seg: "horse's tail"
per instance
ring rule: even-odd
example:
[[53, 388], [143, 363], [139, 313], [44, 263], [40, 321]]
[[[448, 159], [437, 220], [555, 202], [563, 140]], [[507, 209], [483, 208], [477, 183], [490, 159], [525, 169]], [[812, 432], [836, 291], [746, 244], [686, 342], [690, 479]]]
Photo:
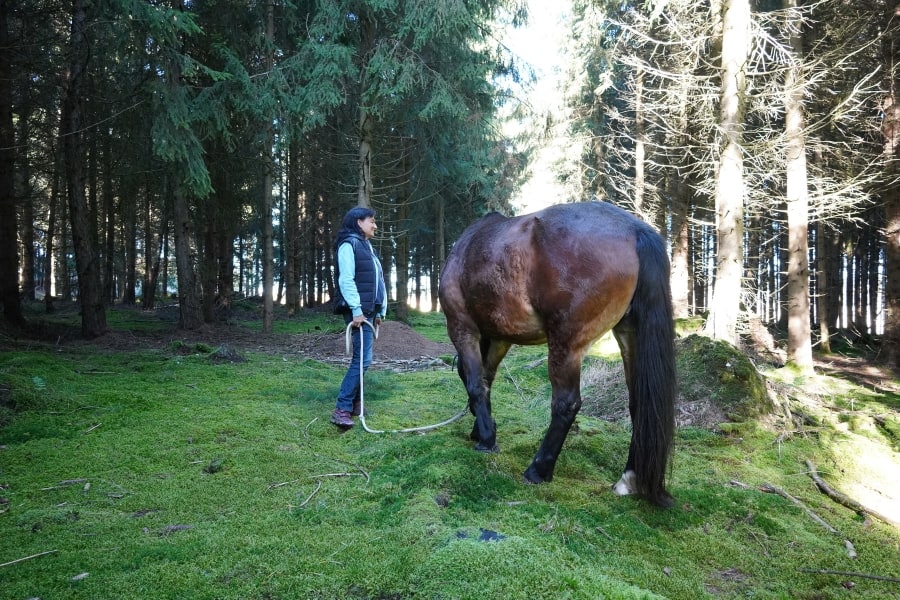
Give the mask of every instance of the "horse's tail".
[[636, 334], [634, 364], [632, 370], [632, 407], [634, 466], [636, 477], [637, 493], [657, 505], [670, 506], [673, 500], [664, 487], [674, 436], [676, 372], [674, 354], [674, 325], [670, 286], [670, 265], [663, 239], [653, 229], [641, 227], [637, 232], [636, 249], [639, 260], [638, 280], [631, 305], [631, 311]]

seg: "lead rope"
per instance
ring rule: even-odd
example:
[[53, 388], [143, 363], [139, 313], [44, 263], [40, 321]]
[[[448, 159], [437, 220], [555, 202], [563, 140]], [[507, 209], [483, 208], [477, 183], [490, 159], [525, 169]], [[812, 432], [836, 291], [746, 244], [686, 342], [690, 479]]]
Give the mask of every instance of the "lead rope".
[[[377, 430], [369, 428], [365, 421], [364, 396], [364, 366], [363, 362], [364, 352], [364, 337], [361, 330], [362, 326], [367, 326], [371, 328], [375, 339], [377, 339], [379, 331], [378, 327], [374, 326], [368, 320], [364, 320], [360, 325], [360, 384], [359, 388], [360, 404], [360, 413], [359, 418], [365, 431], [375, 434], [386, 433], [398, 433], [421, 432], [432, 430], [452, 423], [460, 419], [467, 413], [467, 409], [464, 409], [452, 417], [442, 422], [426, 426], [389, 430]], [[352, 322], [347, 325], [345, 337], [346, 354], [351, 354], [351, 329], [353, 325]]]

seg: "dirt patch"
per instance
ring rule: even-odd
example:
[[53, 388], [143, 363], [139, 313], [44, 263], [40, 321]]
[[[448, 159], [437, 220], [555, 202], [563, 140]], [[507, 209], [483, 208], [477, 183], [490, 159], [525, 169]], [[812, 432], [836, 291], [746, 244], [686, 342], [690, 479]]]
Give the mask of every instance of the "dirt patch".
[[[404, 323], [396, 321], [386, 321], [380, 326], [373, 350], [373, 368], [386, 364], [394, 364], [398, 362], [427, 363], [451, 357], [456, 353], [452, 344], [436, 342], [429, 340]], [[346, 360], [346, 330], [338, 332], [330, 332], [311, 334], [291, 335], [291, 347], [297, 352], [305, 356], [328, 362]]]
[[[240, 355], [249, 352], [260, 352], [279, 355], [293, 355], [325, 362], [346, 362], [345, 344], [346, 338], [344, 328], [298, 334], [262, 333], [240, 324], [227, 324], [207, 325], [196, 331], [185, 331], [177, 328], [177, 321], [173, 319], [170, 328], [150, 331], [132, 330], [127, 331], [115, 330], [92, 340], [81, 339], [80, 328], [56, 323], [36, 322], [29, 330], [18, 335], [9, 331], [0, 336], [0, 349], [18, 349], [49, 345], [59, 348], [89, 347], [104, 352], [127, 352], [143, 349], [172, 349], [182, 353], [198, 351], [209, 352], [231, 362], [240, 359]], [[382, 323], [373, 350], [373, 368], [389, 366], [395, 368], [405, 363], [412, 366], [445, 361], [456, 354], [453, 344], [435, 342], [426, 338], [404, 323], [389, 320]]]

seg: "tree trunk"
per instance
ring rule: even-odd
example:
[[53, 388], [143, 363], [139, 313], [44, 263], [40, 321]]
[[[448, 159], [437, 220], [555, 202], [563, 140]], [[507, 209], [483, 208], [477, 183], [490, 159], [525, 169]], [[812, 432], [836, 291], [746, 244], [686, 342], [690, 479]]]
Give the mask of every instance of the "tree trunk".
[[746, 310], [751, 316], [755, 316], [764, 322], [762, 279], [760, 270], [762, 245], [761, 222], [758, 210], [751, 209], [748, 218], [747, 251], [745, 277], [747, 292], [745, 297]]
[[287, 190], [285, 203], [284, 246], [284, 264], [285, 304], [289, 314], [294, 315], [300, 308], [300, 292], [298, 267], [300, 190], [299, 174], [300, 156], [300, 145], [296, 140], [292, 140], [288, 149]]
[[54, 256], [56, 252], [55, 244], [56, 240], [58, 206], [60, 202], [59, 195], [59, 177], [57, 167], [59, 161], [55, 160], [55, 164], [49, 200], [43, 272], [44, 306], [45, 312], [49, 313], [53, 311], [54, 273]]
[[431, 284], [430, 288], [432, 311], [438, 310], [438, 300], [439, 282], [441, 274], [441, 269], [446, 257], [446, 246], [444, 224], [444, 201], [441, 197], [437, 199], [435, 224], [434, 247], [433, 257], [435, 261], [432, 268]]
[[195, 265], [196, 258], [193, 246], [194, 229], [187, 198], [180, 186], [176, 185], [173, 191], [173, 209], [176, 265], [178, 286], [178, 295], [180, 310], [180, 327], [187, 330], [199, 330], [203, 324], [203, 317], [197, 287]]
[[646, 220], [649, 216], [646, 214], [645, 199], [646, 178], [645, 173], [646, 145], [646, 136], [643, 107], [643, 70], [638, 66], [634, 81], [635, 107], [635, 130], [634, 167], [635, 171], [634, 178], [634, 196], [633, 200], [635, 213]]
[[679, 318], [686, 318], [690, 315], [689, 292], [690, 285], [689, 266], [689, 237], [688, 214], [690, 203], [690, 188], [676, 175], [673, 179], [673, 195], [671, 213], [671, 238], [672, 250], [671, 273], [671, 289], [674, 317]]
[[[895, 367], [900, 368], [900, 186], [893, 185], [886, 187], [882, 194], [884, 214], [885, 256], [885, 269], [886, 273], [884, 353], [888, 361]], [[885, 18], [886, 27], [890, 34], [886, 36], [883, 53], [888, 79], [886, 87], [890, 92], [883, 100], [884, 117], [882, 123], [882, 131], [884, 140], [885, 180], [890, 181], [895, 180], [900, 174], [900, 91], [893, 67], [900, 61], [900, 31], [891, 22], [896, 19], [894, 3], [888, 3]]]
[[359, 165], [357, 205], [363, 207], [372, 207], [373, 183], [372, 179], [371, 164], [373, 148], [374, 118], [365, 103], [366, 91], [369, 81], [367, 73], [369, 60], [375, 43], [376, 29], [376, 24], [373, 18], [363, 13], [360, 17], [361, 23], [361, 38], [359, 44], [359, 55], [363, 61], [360, 67], [361, 78], [360, 82], [358, 130], [359, 140], [359, 151], [358, 155]]
[[717, 252], [713, 299], [705, 331], [714, 338], [737, 344], [737, 327], [740, 309], [741, 279], [743, 268], [743, 133], [744, 105], [746, 89], [746, 80], [743, 68], [748, 58], [750, 41], [750, 0], [724, 0], [723, 5], [723, 27], [721, 61], [721, 74], [722, 82], [719, 124], [725, 142], [719, 160], [715, 199]]
[[359, 149], [359, 167], [358, 196], [357, 205], [363, 207], [371, 207], [372, 203], [372, 192], [373, 188], [371, 168], [371, 159], [373, 147], [373, 119], [365, 107], [360, 106], [360, 123], [359, 130], [360, 134]]
[[[138, 240], [137, 217], [138, 201], [133, 201], [120, 200], [120, 205], [122, 209], [122, 226], [124, 233], [122, 244], [122, 250], [124, 278], [121, 297], [123, 305], [134, 306], [136, 302], [137, 272], [137, 246]], [[135, 188], [129, 188], [129, 194], [137, 195]], [[145, 268], [149, 268], [149, 262]]]
[[[110, 138], [107, 134], [103, 140], [103, 155], [102, 196], [104, 219], [106, 227], [104, 234], [104, 273], [103, 280], [105, 301], [109, 304], [114, 303], [117, 298], [115, 263], [115, 250], [116, 242], [115, 238], [117, 213], [115, 205], [115, 196], [113, 191], [112, 162], [110, 144]], [[120, 204], [123, 212], [128, 209]]]
[[70, 51], [71, 55], [62, 110], [61, 137], [63, 141], [68, 200], [77, 273], [79, 298], [81, 306], [82, 335], [87, 338], [94, 338], [106, 332], [107, 328], [99, 259], [94, 243], [96, 238], [94, 221], [91, 216], [87, 203], [84, 175], [82, 166], [85, 160], [82, 120], [82, 96], [85, 83], [84, 78], [89, 55], [85, 33], [88, 21], [86, 0], [74, 0], [71, 27]]
[[[146, 185], [144, 191], [143, 213], [142, 217], [144, 237], [144, 270], [141, 287], [141, 309], [146, 310], [152, 310], [155, 305], [156, 290], [160, 264], [158, 249], [162, 243], [154, 244], [154, 232], [152, 204], [152, 199], [149, 185]], [[159, 237], [160, 242], [163, 236], [161, 231]]]
[[[264, 333], [271, 333], [273, 329], [274, 309], [273, 285], [274, 281], [274, 235], [272, 218], [273, 208], [273, 199], [272, 195], [274, 164], [274, 134], [272, 122], [267, 118], [264, 127], [265, 134], [263, 153], [263, 166], [264, 172], [261, 208], [262, 230], [263, 256], [262, 274], [263, 280], [263, 322], [262, 329]], [[267, 73], [271, 73], [274, 63], [273, 49], [274, 41], [274, 4], [272, 0], [268, 0], [266, 7], [266, 31], [265, 35], [267, 43], [266, 60]]]
[[[21, 158], [18, 162], [18, 167], [14, 168], [14, 177], [16, 181], [17, 196], [22, 210], [21, 241], [22, 250], [21, 257], [22, 262], [21, 267], [22, 273], [21, 298], [31, 301], [35, 299], [36, 280], [35, 249], [35, 202], [31, 184], [30, 162], [27, 157], [27, 152], [23, 152]], [[18, 137], [25, 145], [31, 137], [29, 123], [31, 118], [30, 107], [23, 107], [18, 117], [19, 132]]]
[[215, 310], [218, 268], [218, 259], [216, 243], [220, 221], [218, 214], [218, 206], [222, 203], [214, 201], [207, 203], [205, 207], [209, 212], [199, 222], [200, 232], [198, 237], [204, 241], [200, 247], [199, 273], [201, 292], [201, 313], [204, 323], [212, 323], [215, 319]]
[[[800, 72], [800, 66], [803, 56], [803, 38], [792, 28], [790, 43], [793, 53], [793, 64], [789, 66], [785, 84], [786, 185], [788, 230], [788, 249], [787, 318], [787, 361], [804, 371], [811, 371], [813, 366], [810, 321], [808, 245], [808, 183], [806, 153], [806, 138], [803, 101], [805, 87]], [[797, 0], [783, 0], [783, 7], [791, 17], [797, 6]]]
[[18, 326], [25, 324], [18, 282], [17, 220], [15, 190], [15, 150], [16, 146], [12, 107], [12, 77], [10, 59], [9, 11], [14, 0], [0, 0], [0, 62], [0, 302], [3, 308], [3, 316], [8, 323]]

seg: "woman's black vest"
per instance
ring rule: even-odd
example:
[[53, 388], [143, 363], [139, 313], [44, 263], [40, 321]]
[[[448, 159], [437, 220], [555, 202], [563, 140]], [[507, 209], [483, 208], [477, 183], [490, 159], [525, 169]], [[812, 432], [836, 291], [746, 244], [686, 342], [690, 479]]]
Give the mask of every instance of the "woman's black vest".
[[377, 258], [369, 245], [361, 235], [351, 233], [340, 238], [335, 245], [335, 277], [336, 311], [338, 306], [346, 307], [345, 310], [349, 310], [343, 297], [338, 281], [340, 276], [339, 269], [339, 262], [337, 258], [337, 249], [344, 243], [350, 243], [354, 251], [355, 263], [355, 282], [360, 298], [362, 310], [367, 315], [371, 315], [381, 308], [378, 296], [380, 285], [379, 274], [374, 262]]

